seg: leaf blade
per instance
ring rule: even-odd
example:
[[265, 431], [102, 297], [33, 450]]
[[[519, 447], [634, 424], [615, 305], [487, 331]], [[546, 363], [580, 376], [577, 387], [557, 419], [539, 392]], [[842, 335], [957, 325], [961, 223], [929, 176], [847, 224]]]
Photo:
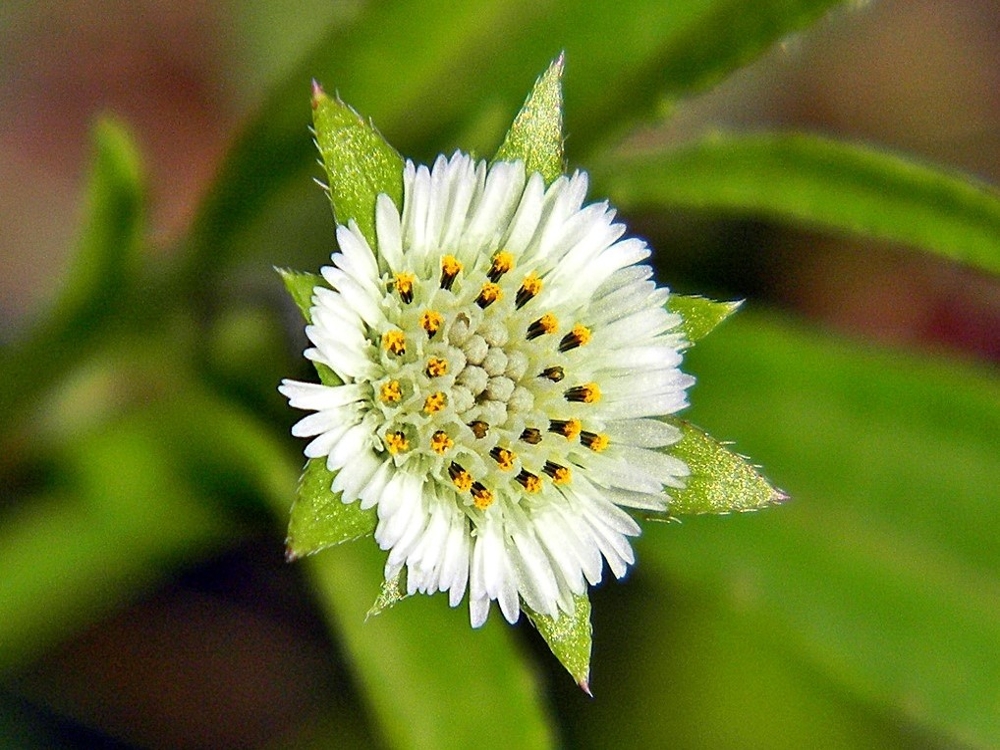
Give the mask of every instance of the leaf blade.
[[535, 612], [522, 603], [522, 609], [530, 621], [545, 641], [551, 651], [584, 692], [590, 695], [589, 679], [592, 645], [591, 604], [587, 592], [574, 597], [574, 612], [571, 616], [561, 612], [557, 618]]
[[715, 136], [673, 151], [614, 159], [601, 167], [602, 183], [623, 206], [651, 205], [718, 210], [810, 224], [819, 227], [893, 241], [931, 251], [945, 258], [1000, 276], [1000, 196], [995, 189], [964, 177], [868, 148], [812, 136], [767, 134], [751, 136]]
[[681, 328], [688, 342], [694, 343], [706, 336], [731, 315], [737, 311], [743, 301], [721, 302], [716, 301], [700, 296], [671, 294], [666, 303], [667, 310], [681, 316], [682, 320]]

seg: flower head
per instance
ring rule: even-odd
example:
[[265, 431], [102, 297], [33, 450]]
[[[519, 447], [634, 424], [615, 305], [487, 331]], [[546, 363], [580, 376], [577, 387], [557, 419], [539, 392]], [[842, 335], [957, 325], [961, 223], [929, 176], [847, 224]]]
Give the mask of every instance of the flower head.
[[540, 174], [526, 174], [522, 162], [484, 163], [458, 153], [430, 168], [405, 164], [402, 207], [383, 194], [376, 200], [377, 247], [371, 247], [355, 223], [337, 227], [338, 252], [321, 272], [329, 287], [314, 288], [306, 357], [331, 369], [343, 382], [335, 386], [284, 380], [280, 389], [294, 407], [313, 411], [294, 426], [294, 435], [313, 438], [304, 451], [311, 458], [324, 457], [343, 501], [377, 509], [376, 542], [387, 552], [386, 579], [405, 569], [407, 593], [447, 591], [453, 607], [468, 593], [472, 626], [482, 625], [494, 599], [509, 622], [517, 620], [522, 601], [535, 612], [554, 617], [573, 612], [574, 598], [601, 579], [604, 563], [620, 578], [634, 559], [629, 539], [640, 529], [625, 508], [664, 511], [669, 488], [682, 486], [687, 466], [661, 449], [681, 439], [678, 429], [658, 419], [684, 408], [691, 377], [681, 372], [680, 318], [664, 309], [669, 292], [652, 282], [646, 243], [628, 237], [607, 203], [585, 204], [586, 174], [559, 177], [547, 188]]

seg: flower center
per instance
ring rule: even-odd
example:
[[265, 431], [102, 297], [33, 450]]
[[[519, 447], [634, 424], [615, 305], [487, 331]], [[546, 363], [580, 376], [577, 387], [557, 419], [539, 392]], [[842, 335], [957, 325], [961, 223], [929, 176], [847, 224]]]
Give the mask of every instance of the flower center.
[[608, 448], [609, 439], [594, 411], [602, 393], [593, 376], [593, 359], [586, 352], [593, 333], [583, 322], [573, 320], [570, 308], [545, 309], [545, 279], [530, 269], [517, 269], [513, 255], [503, 250], [467, 268], [454, 255], [442, 254], [431, 268], [414, 268], [383, 277], [383, 309], [389, 327], [369, 334], [378, 348], [378, 374], [372, 379], [373, 411], [378, 421], [376, 449], [388, 453], [396, 464], [429, 476], [452, 492], [471, 516], [485, 511], [498, 501], [529, 502], [530, 497], [573, 482], [573, 466], [586, 466], [589, 457]]

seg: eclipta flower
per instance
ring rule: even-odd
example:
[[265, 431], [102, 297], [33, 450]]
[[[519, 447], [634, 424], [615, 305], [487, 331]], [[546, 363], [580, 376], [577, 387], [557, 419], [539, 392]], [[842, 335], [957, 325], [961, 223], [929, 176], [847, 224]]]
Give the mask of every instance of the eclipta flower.
[[284, 380], [280, 388], [292, 406], [313, 412], [294, 425], [294, 435], [311, 438], [305, 456], [324, 459], [343, 502], [377, 509], [376, 542], [387, 552], [386, 579], [405, 569], [406, 593], [447, 591], [453, 607], [468, 593], [472, 625], [483, 625], [494, 599], [509, 622], [517, 620], [522, 602], [534, 612], [553, 617], [573, 613], [574, 598], [601, 579], [604, 563], [619, 578], [634, 560], [629, 538], [641, 531], [627, 509], [665, 511], [671, 488], [682, 487], [689, 468], [662, 448], [678, 442], [681, 430], [659, 419], [683, 408], [692, 378], [681, 372], [681, 318], [665, 309], [668, 291], [654, 284], [645, 242], [627, 237], [607, 203], [585, 204], [588, 177], [581, 172], [555, 179], [547, 188], [541, 174], [527, 174], [522, 162], [481, 163], [457, 153], [428, 167], [404, 166], [402, 207], [382, 193], [375, 204], [376, 247], [371, 247], [354, 221], [336, 228], [339, 251], [321, 273], [328, 285], [313, 289], [306, 357], [331, 369], [343, 384], [326, 385]]

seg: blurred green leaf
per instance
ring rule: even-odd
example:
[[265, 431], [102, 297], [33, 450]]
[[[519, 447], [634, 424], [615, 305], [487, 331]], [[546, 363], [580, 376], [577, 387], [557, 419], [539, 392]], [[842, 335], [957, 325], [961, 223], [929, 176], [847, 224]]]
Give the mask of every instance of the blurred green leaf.
[[561, 48], [571, 69], [566, 108], [573, 147], [579, 155], [652, 114], [664, 98], [674, 99], [704, 88], [755, 57], [780, 38], [811, 23], [837, 0], [764, 0], [752, 4], [734, 0], [634, 0], [612, 4], [596, 4], [579, 0], [555, 4], [521, 0], [491, 0], [463, 6], [441, 0], [397, 0], [367, 5], [350, 24], [338, 24], [271, 95], [234, 144], [196, 220], [183, 269], [189, 284], [202, 285], [228, 265], [237, 247], [233, 238], [289, 180], [302, 179], [311, 161], [306, 98], [312, 78], [335, 87], [382, 130], [400, 152], [423, 159], [456, 146], [473, 151], [482, 144], [454, 144], [454, 135], [487, 109], [513, 112], [530, 82]]
[[402, 182], [403, 160], [370, 123], [366, 123], [360, 115], [338, 99], [331, 99], [317, 87], [313, 95], [313, 117], [316, 140], [327, 174], [329, 195], [337, 223], [345, 225], [353, 219], [373, 249], [378, 247], [375, 232], [375, 198], [381, 193], [386, 193], [398, 207], [402, 206], [403, 186]]
[[234, 536], [219, 513], [179, 477], [176, 459], [161, 439], [154, 423], [139, 419], [110, 424], [79, 443], [64, 458], [63, 469], [69, 473], [76, 494], [35, 501], [4, 524], [0, 538], [0, 669], [5, 672], [22, 666], [71, 633], [168, 576], [177, 561], [202, 553]]
[[1000, 727], [995, 720], [1000, 674], [1000, 519], [997, 513], [996, 479], [1000, 473], [1000, 383], [995, 372], [924, 356], [874, 350], [791, 328], [759, 316], [741, 315], [691, 353], [689, 366], [700, 378], [692, 416], [718, 435], [732, 437], [773, 471], [796, 499], [777, 510], [737, 520], [694, 518], [679, 526], [650, 528], [640, 550], [646, 567], [695, 584], [751, 627], [767, 634], [815, 673], [884, 711], [895, 712], [946, 744], [992, 747], [1000, 743]]
[[812, 136], [810, 135], [715, 136], [685, 147], [668, 151], [609, 159], [597, 169], [602, 187], [612, 193], [620, 206], [653, 205], [667, 207], [687, 207], [745, 213], [861, 234], [912, 245], [994, 274], [1000, 274], [1000, 196], [995, 189], [966, 176], [924, 165], [867, 147], [847, 144]]
[[671, 499], [668, 511], [671, 515], [701, 514], [706, 513], [718, 514], [757, 510], [786, 500], [787, 496], [769, 483], [746, 458], [734, 453], [712, 437], [690, 423], [679, 421], [677, 425], [683, 433], [681, 441], [669, 447], [669, 452], [686, 463], [690, 471], [683, 488], [670, 490]]
[[347, 647], [360, 686], [389, 747], [402, 748], [476, 747], [481, 748], [546, 748], [555, 744], [532, 671], [516, 646], [513, 631], [495, 617], [481, 629], [470, 628], [466, 608], [449, 609], [443, 597], [416, 596], [378, 617], [364, 619], [373, 595], [373, 582], [381, 579], [385, 555], [375, 544], [342, 545], [308, 561], [324, 610]]
[[291, 560], [311, 554], [331, 546], [373, 534], [377, 521], [375, 509], [361, 510], [359, 502], [342, 503], [341, 494], [331, 491], [331, 484], [336, 475], [325, 467], [325, 459], [314, 458], [307, 461], [299, 483], [296, 499], [292, 506], [286, 545], [286, 557]]
[[559, 617], [555, 618], [535, 612], [522, 603], [522, 608], [528, 618], [546, 642], [552, 652], [581, 688], [590, 695], [589, 679], [592, 644], [591, 607], [588, 593], [574, 597], [575, 610], [572, 616], [561, 613]]
[[87, 189], [84, 225], [61, 292], [54, 311], [54, 317], [61, 319], [63, 324], [91, 322], [92, 317], [107, 313], [116, 299], [120, 299], [137, 270], [144, 215], [144, 177], [139, 155], [129, 133], [122, 124], [106, 116], [96, 122], [91, 134], [93, 152]]
[[682, 320], [681, 328], [688, 342], [693, 343], [706, 336], [741, 306], [742, 301], [726, 302], [719, 302], [699, 296], [691, 296], [671, 294], [666, 305], [668, 310], [681, 316]]
[[528, 174], [536, 172], [541, 173], [547, 185], [552, 183], [564, 170], [561, 79], [565, 60], [560, 55], [537, 81], [494, 157], [494, 161], [523, 161]]
[[93, 151], [88, 179], [82, 228], [64, 285], [55, 304], [42, 322], [23, 339], [10, 346], [0, 348], [0, 409], [5, 423], [0, 429], [13, 427], [20, 410], [64, 373], [69, 364], [82, 356], [113, 320], [111, 314], [134, 286], [144, 225], [144, 182], [139, 156], [125, 127], [111, 118], [101, 118], [91, 132]]

